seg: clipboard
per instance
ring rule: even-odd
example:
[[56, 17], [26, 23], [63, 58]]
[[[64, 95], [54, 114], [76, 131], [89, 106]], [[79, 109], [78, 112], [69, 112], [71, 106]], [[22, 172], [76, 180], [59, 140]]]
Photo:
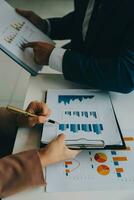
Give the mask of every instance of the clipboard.
[[10, 51], [0, 44], [0, 49], [14, 61], [22, 67], [27, 71], [33, 76], [36, 76], [40, 70], [41, 70], [43, 66], [37, 65], [38, 68], [34, 67], [31, 67], [24, 62], [16, 56]]
[[36, 76], [41, 69], [42, 69], [43, 65], [39, 65], [35, 63], [34, 58], [33, 50], [29, 48], [25, 49], [25, 51], [23, 50], [22, 45], [29, 42], [40, 41], [49, 42], [47, 43], [54, 44], [54, 42], [44, 33], [35, 26], [29, 21], [25, 18], [17, 13], [16, 12], [14, 8], [4, 0], [1, 0], [0, 3], [0, 49], [13, 60], [30, 73], [32, 74], [30, 75]]
[[[105, 98], [108, 98], [110, 102], [110, 104], [112, 111], [115, 123], [117, 127], [118, 131], [118, 136], [120, 139], [120, 143], [111, 144], [109, 145], [105, 143], [105, 140], [101, 139], [87, 139], [86, 136], [84, 137], [69, 139], [67, 138], [65, 142], [65, 143], [70, 149], [74, 149], [91, 150], [99, 150], [97, 149], [106, 150], [118, 150], [125, 149], [126, 147], [121, 130], [118, 122], [116, 114], [114, 108], [113, 104], [110, 97], [108, 93], [101, 92], [96, 90], [95, 91], [91, 90], [48, 90], [45, 95], [45, 102], [47, 102], [50, 106], [51, 107], [50, 101], [47, 101], [51, 99], [50, 98], [46, 98], [48, 97], [48, 94], [50, 94], [51, 98], [52, 99], [56, 99], [56, 94], [73, 94], [77, 93], [82, 94], [88, 93], [88, 92], [95, 95], [97, 94], [101, 95], [102, 94], [106, 95]], [[48, 124], [48, 126], [52, 128], [50, 132], [52, 133], [55, 132], [55, 125]], [[48, 144], [49, 142], [50, 141], [46, 141], [44, 142], [41, 138], [41, 147], [45, 145], [43, 144]], [[55, 93], [55, 97], [52, 98], [51, 94], [52, 94]]]

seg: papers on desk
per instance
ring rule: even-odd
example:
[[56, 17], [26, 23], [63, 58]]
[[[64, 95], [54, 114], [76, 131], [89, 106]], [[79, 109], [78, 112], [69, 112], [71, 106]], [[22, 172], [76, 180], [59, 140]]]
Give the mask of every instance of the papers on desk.
[[13, 8], [5, 1], [4, 0], [0, 0], [0, 48], [10, 57], [33, 75], [36, 75], [42, 68], [42, 66], [38, 65], [34, 62], [33, 51], [33, 50], [29, 48], [24, 51], [23, 52], [22, 45], [24, 43], [36, 41], [42, 41], [52, 43], [54, 42], [47, 36], [34, 26], [33, 24], [23, 17], [17, 14]]
[[51, 118], [56, 121], [61, 122], [58, 125], [54, 124], [46, 123], [44, 124], [41, 142], [46, 144], [49, 142], [59, 134], [63, 132], [66, 136], [66, 143], [70, 148], [75, 149], [86, 149], [99, 148], [106, 149], [108, 148], [113, 149], [124, 148], [125, 146], [121, 134], [111, 102], [108, 93], [101, 92], [97, 91], [85, 90], [48, 90], [46, 100], [47, 104], [51, 107], [52, 113]]
[[63, 162], [47, 167], [46, 172], [46, 179], [47, 185], [46, 190], [47, 192], [78, 191], [107, 190], [134, 190], [134, 175], [133, 171], [134, 167], [134, 132], [123, 132], [123, 136], [127, 146], [126, 150], [96, 150], [84, 151], [73, 160], [67, 160]]

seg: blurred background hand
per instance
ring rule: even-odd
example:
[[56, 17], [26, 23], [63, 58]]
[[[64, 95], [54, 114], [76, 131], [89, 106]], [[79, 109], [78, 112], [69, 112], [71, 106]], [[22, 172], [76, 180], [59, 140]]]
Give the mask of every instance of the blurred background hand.
[[17, 8], [15, 9], [18, 14], [26, 18], [27, 19], [39, 29], [45, 33], [46, 35], [48, 32], [48, 23], [39, 16], [32, 11], [28, 10], [24, 10]]
[[30, 42], [23, 45], [24, 50], [25, 49], [28, 48], [32, 48], [34, 53], [34, 60], [37, 64], [42, 65], [48, 65], [49, 59], [52, 52], [55, 47], [53, 44], [50, 44], [45, 42], [41, 42], [37, 41], [38, 42]]

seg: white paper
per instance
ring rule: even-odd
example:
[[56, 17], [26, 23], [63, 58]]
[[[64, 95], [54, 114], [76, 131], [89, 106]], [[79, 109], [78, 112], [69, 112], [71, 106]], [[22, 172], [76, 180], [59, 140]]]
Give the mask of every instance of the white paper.
[[47, 36], [34, 26], [33, 24], [23, 17], [16, 13], [14, 8], [13, 8], [7, 3], [3, 0], [1, 0], [0, 3], [0, 45], [3, 50], [15, 60], [25, 66], [32, 69], [37, 72], [41, 70], [42, 66], [38, 65], [34, 62], [34, 59], [33, 50], [29, 48], [24, 51], [22, 50], [21, 45], [24, 43], [38, 41], [53, 43], [53, 41]]
[[[52, 113], [51, 118], [61, 123], [58, 125], [48, 124], [50, 123], [44, 124], [42, 137], [41, 141], [45, 143], [50, 141], [60, 133], [64, 133], [66, 136], [66, 144], [73, 143], [74, 139], [78, 144], [80, 143], [87, 144], [86, 140], [92, 140], [97, 141], [103, 140], [105, 143], [105, 145], [118, 145], [122, 144], [120, 135], [114, 115], [112, 105], [108, 93], [101, 92], [88, 90], [48, 90], [47, 95], [47, 103], [51, 109]], [[53, 129], [53, 134], [52, 132]]]
[[134, 175], [133, 171], [134, 167], [134, 132], [124, 132], [124, 138], [127, 146], [126, 150], [111, 151], [109, 150], [88, 151], [84, 151], [73, 160], [67, 160], [63, 162], [53, 165], [47, 167], [46, 172], [46, 180], [47, 184], [46, 189], [47, 192], [58, 192], [83, 191], [102, 190], [106, 191], [107, 190], [132, 190], [134, 187]]

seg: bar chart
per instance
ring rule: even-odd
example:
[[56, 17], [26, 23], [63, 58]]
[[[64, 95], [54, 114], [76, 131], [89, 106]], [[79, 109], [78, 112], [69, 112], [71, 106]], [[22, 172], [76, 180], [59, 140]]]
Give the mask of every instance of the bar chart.
[[70, 131], [70, 133], [80, 133], [78, 132], [92, 133], [97, 134], [97, 135], [102, 133], [103, 129], [103, 125], [101, 124], [60, 124], [59, 126], [59, 130], [62, 131]]
[[18, 31], [20, 31], [23, 27], [25, 25], [25, 21], [21, 21], [23, 22], [15, 22], [11, 24], [11, 27]]
[[58, 98], [58, 103], [61, 104], [63, 103], [65, 106], [71, 104], [71, 103], [76, 101], [77, 103], [80, 102], [82, 103], [84, 100], [89, 100], [94, 98], [94, 95], [73, 95], [75, 96], [71, 95], [59, 95]]
[[93, 117], [91, 118], [97, 119], [97, 115], [96, 111], [65, 111], [64, 114], [70, 117], [83, 117], [88, 118]]
[[[121, 166], [120, 168], [120, 163], [125, 162], [129, 161], [128, 160], [128, 157], [124, 156], [119, 156], [117, 152], [118, 151], [111, 151], [112, 158], [115, 168], [115, 173], [116, 173], [118, 178], [121, 178], [122, 176], [123, 171], [124, 173], [124, 170]], [[128, 149], [127, 147], [126, 151]]]
[[17, 33], [12, 33], [8, 34], [8, 35], [4, 37], [4, 41], [5, 41], [10, 44], [14, 41], [17, 35]]

